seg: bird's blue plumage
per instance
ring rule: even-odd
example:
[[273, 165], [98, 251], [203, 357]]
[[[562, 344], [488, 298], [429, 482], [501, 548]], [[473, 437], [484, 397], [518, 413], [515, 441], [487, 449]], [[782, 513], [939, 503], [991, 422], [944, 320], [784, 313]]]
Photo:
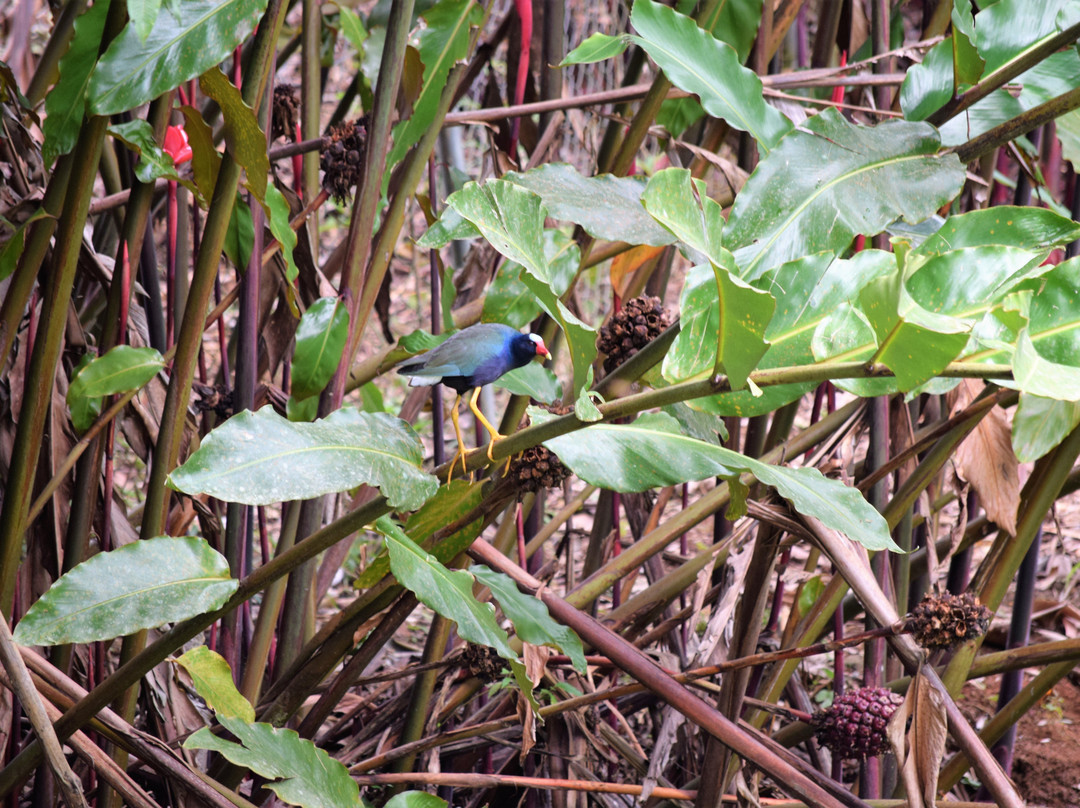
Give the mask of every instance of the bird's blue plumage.
[[542, 341], [533, 335], [523, 334], [506, 325], [494, 323], [481, 323], [459, 331], [434, 349], [404, 362], [398, 368], [399, 373], [413, 377], [412, 385], [443, 383], [460, 394], [469, 389], [491, 383], [509, 371], [524, 366], [539, 353], [547, 354]]

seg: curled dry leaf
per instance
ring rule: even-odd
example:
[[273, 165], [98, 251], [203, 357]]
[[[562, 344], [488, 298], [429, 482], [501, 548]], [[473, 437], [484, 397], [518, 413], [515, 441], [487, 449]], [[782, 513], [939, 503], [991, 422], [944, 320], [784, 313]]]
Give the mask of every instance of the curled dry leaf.
[[913, 808], [935, 808], [939, 774], [946, 745], [947, 721], [943, 696], [924, 677], [920, 669], [913, 677], [902, 706], [891, 717], [887, 730], [908, 797], [908, 804]]
[[[1011, 443], [1011, 429], [1005, 413], [1000, 408], [992, 408], [973, 431], [958, 447], [954, 459], [958, 475], [973, 486], [989, 519], [1011, 534], [1015, 534], [1020, 489], [1018, 468], [1019, 464]], [[955, 414], [972, 402], [983, 388], [983, 383], [973, 379], [965, 379], [949, 395], [950, 414]]]

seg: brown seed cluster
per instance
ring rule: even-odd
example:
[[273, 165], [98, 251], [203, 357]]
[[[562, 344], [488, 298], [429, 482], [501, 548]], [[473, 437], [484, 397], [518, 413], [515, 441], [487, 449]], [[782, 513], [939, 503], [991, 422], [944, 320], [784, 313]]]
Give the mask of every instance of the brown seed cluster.
[[819, 742], [840, 757], [847, 759], [860, 759], [887, 751], [889, 746], [886, 728], [889, 720], [895, 711], [903, 702], [903, 697], [885, 688], [864, 687], [847, 692], [836, 698], [831, 707], [814, 715], [812, 723]]
[[907, 624], [919, 646], [929, 649], [942, 649], [951, 648], [973, 638], [981, 636], [988, 630], [992, 615], [991, 611], [981, 603], [976, 596], [969, 592], [958, 595], [947, 593], [939, 595], [928, 594], [909, 616]]
[[463, 660], [470, 674], [486, 682], [493, 682], [500, 681], [505, 674], [506, 670], [505, 664], [501, 657], [490, 647], [471, 643], [466, 643], [463, 653]]
[[650, 296], [641, 296], [625, 302], [620, 311], [614, 314], [600, 330], [597, 342], [597, 349], [606, 355], [604, 366], [606, 372], [610, 373], [658, 336], [671, 325], [672, 317], [664, 308], [659, 298]]
[[330, 139], [330, 143], [323, 151], [320, 158], [320, 167], [323, 172], [323, 186], [335, 199], [339, 204], [344, 203], [353, 187], [357, 185], [360, 177], [366, 144], [366, 128], [362, 118], [352, 122], [331, 127], [327, 135]]
[[285, 84], [279, 84], [274, 87], [272, 102], [271, 135], [272, 139], [283, 137], [293, 141], [296, 137], [296, 129], [299, 110], [299, 105], [296, 86]]
[[542, 488], [554, 488], [571, 475], [570, 471], [555, 454], [545, 447], [538, 445], [525, 450], [520, 457], [512, 461], [506, 475], [521, 491], [534, 492]]

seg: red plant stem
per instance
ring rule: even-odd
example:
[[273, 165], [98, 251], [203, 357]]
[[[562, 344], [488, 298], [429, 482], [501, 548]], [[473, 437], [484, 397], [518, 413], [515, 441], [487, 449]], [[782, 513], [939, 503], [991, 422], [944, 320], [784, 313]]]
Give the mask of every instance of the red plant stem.
[[[532, 0], [515, 0], [514, 4], [520, 23], [520, 50], [515, 79], [515, 86], [513, 100], [514, 105], [522, 105], [530, 66], [530, 51], [533, 25], [532, 10]], [[512, 120], [510, 152], [511, 159], [516, 156], [519, 131], [520, 127], [520, 118], [516, 117]]]
[[166, 305], [166, 348], [171, 347], [174, 340], [174, 309], [176, 288], [177, 230], [178, 219], [177, 194], [178, 183], [174, 180], [169, 180], [167, 188], [167, 229], [166, 238], [167, 260]]
[[[303, 200], [303, 160], [300, 153], [292, 154], [292, 163], [294, 183], [294, 189], [301, 201]], [[300, 124], [296, 122], [295, 127], [294, 139], [298, 144], [301, 140], [301, 131]]]

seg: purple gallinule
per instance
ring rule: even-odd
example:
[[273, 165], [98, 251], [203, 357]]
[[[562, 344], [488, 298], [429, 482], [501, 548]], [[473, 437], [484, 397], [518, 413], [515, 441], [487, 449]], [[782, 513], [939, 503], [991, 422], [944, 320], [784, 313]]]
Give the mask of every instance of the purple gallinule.
[[477, 401], [481, 387], [496, 380], [509, 371], [525, 366], [538, 355], [551, 356], [542, 338], [535, 334], [523, 334], [508, 326], [496, 323], [481, 323], [466, 328], [454, 334], [434, 349], [405, 361], [398, 366], [398, 373], [412, 377], [409, 386], [423, 386], [441, 383], [453, 389], [458, 395], [450, 412], [459, 448], [450, 467], [450, 475], [459, 457], [465, 465], [465, 449], [458, 418], [458, 407], [464, 393], [470, 389], [474, 390], [468, 406], [490, 435], [487, 451], [488, 460], [493, 460], [492, 452], [495, 441], [504, 438], [478, 409]]

